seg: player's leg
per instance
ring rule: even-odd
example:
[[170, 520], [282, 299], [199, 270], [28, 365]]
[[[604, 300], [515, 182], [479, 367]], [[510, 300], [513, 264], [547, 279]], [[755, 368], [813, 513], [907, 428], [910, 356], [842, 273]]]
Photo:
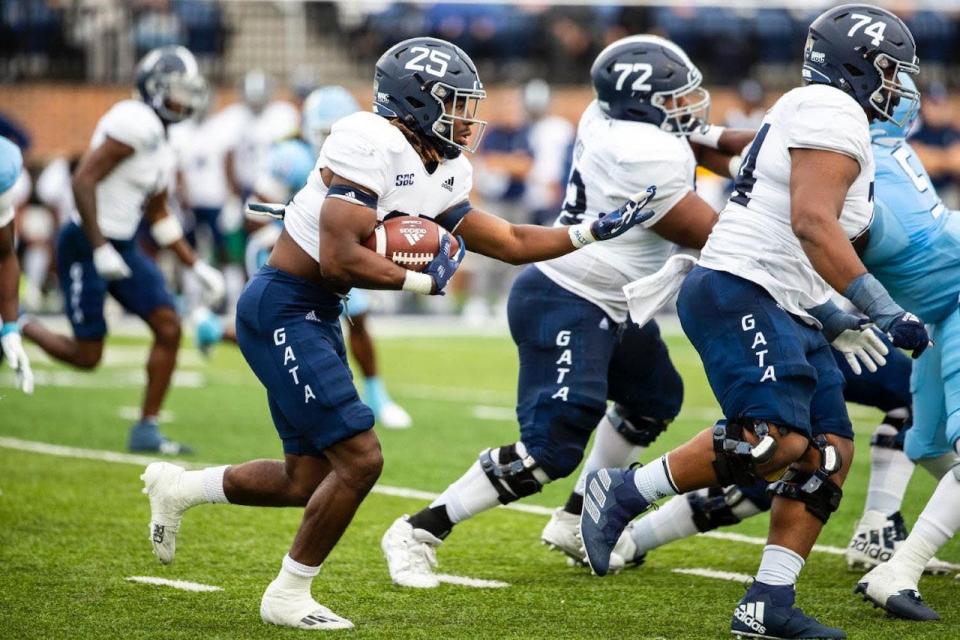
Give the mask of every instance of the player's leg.
[[169, 387], [176, 364], [181, 335], [180, 321], [162, 275], [157, 265], [137, 248], [133, 241], [117, 245], [131, 272], [131, 277], [110, 283], [108, 289], [111, 295], [128, 311], [138, 316], [147, 323], [153, 335], [153, 340], [146, 364], [146, 382], [140, 420], [131, 428], [128, 446], [131, 451], [156, 452], [171, 455], [191, 453], [190, 447], [166, 438], [159, 431], [158, 416]]
[[378, 424], [387, 428], [402, 429], [412, 427], [412, 420], [408, 413], [391, 398], [383, 381], [378, 374], [376, 351], [372, 336], [369, 331], [367, 320], [370, 304], [369, 293], [355, 288], [350, 293], [344, 311], [346, 317], [350, 351], [364, 378], [364, 401], [373, 411]]
[[438, 583], [432, 571], [434, 549], [447, 537], [455, 525], [479, 513], [539, 492], [545, 483], [571, 474], [580, 462], [589, 436], [605, 408], [609, 361], [616, 342], [616, 325], [596, 306], [554, 284], [533, 266], [523, 270], [511, 290], [508, 312], [512, 337], [517, 345], [520, 360], [517, 412], [521, 434], [518, 442], [484, 450], [466, 472], [427, 507], [408, 518], [398, 518], [381, 540], [393, 581], [403, 586], [435, 587]]
[[57, 244], [57, 269], [64, 302], [65, 312], [72, 326], [74, 337], [70, 337], [50, 331], [34, 318], [24, 317], [21, 322], [23, 335], [34, 342], [50, 356], [62, 362], [86, 370], [94, 369], [100, 362], [103, 350], [103, 341], [108, 329], [102, 311], [108, 285], [97, 273], [93, 263], [92, 250], [81, 229], [77, 224], [69, 223], [61, 230]]
[[[960, 530], [960, 458], [954, 458], [953, 465], [942, 477], [909, 536], [886, 564], [876, 567], [862, 578], [856, 589], [867, 598], [896, 616], [917, 620], [937, 619], [937, 614], [922, 602], [918, 589], [919, 579], [938, 549]], [[943, 448], [960, 456], [960, 334], [960, 312], [956, 312], [932, 330], [931, 337], [934, 343], [916, 362], [913, 381], [917, 434], [908, 433], [907, 451], [911, 456], [926, 453], [928, 458], [942, 458]], [[930, 388], [939, 388], [942, 392], [940, 407], [934, 406]], [[938, 434], [931, 436], [926, 427], [933, 420], [939, 425]]]
[[[627, 467], [663, 432], [679, 412], [683, 397], [683, 383], [670, 359], [667, 347], [661, 338], [657, 324], [652, 321], [643, 327], [628, 322], [622, 326], [608, 372], [608, 396], [613, 402], [597, 426], [593, 444], [583, 465], [577, 482], [564, 507], [555, 512], [541, 534], [541, 541], [562, 551], [576, 561], [584, 562], [583, 550], [579, 535], [579, 518], [582, 512], [585, 478], [588, 473], [607, 467]], [[617, 565], [637, 564], [643, 558], [636, 551], [628, 530], [624, 532], [612, 562]]]

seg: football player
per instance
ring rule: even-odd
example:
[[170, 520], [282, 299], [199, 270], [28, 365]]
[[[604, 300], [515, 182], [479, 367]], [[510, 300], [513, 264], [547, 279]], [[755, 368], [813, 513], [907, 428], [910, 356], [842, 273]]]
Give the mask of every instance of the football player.
[[917, 94], [901, 84], [899, 72], [918, 73], [915, 42], [905, 23], [888, 11], [859, 3], [827, 10], [811, 24], [804, 53], [803, 86], [787, 93], [770, 109], [743, 159], [733, 194], [709, 237], [697, 265], [684, 280], [677, 304], [682, 327], [699, 353], [725, 419], [642, 469], [603, 469], [589, 474], [580, 529], [589, 564], [599, 576], [608, 573], [611, 552], [628, 522], [661, 498], [705, 487], [755, 483], [763, 478], [782, 476], [770, 486], [773, 496], [770, 532], [756, 578], [734, 612], [730, 630], [737, 636], [845, 638], [844, 631], [824, 625], [794, 606], [797, 577], [823, 525], [838, 506], [853, 454], [853, 433], [843, 398], [843, 380], [829, 345], [861, 340], [869, 346], [877, 339], [860, 317], [844, 312], [829, 300], [833, 290], [840, 291], [899, 346], [919, 356], [930, 340], [921, 320], [898, 305], [859, 259], [851, 241], [861, 238], [872, 217], [874, 168], [869, 121], [892, 118], [899, 100], [914, 100]]
[[108, 291], [126, 310], [147, 322], [154, 338], [146, 365], [147, 379], [141, 418], [130, 430], [129, 450], [173, 455], [189, 452], [188, 448], [161, 435], [156, 421], [175, 367], [181, 332], [179, 318], [160, 271], [137, 245], [134, 236], [143, 217], [157, 245], [171, 249], [204, 286], [214, 301], [223, 296], [222, 274], [198, 258], [186, 242], [178, 219], [167, 212], [167, 190], [174, 161], [165, 133], [168, 126], [189, 116], [207, 100], [207, 88], [193, 55], [184, 47], [170, 46], [152, 50], [139, 63], [136, 73], [136, 97], [116, 103], [98, 122], [89, 149], [74, 172], [72, 183], [78, 213], [60, 232], [57, 248], [58, 273], [67, 314], [73, 329], [73, 338], [52, 332], [32, 318], [23, 322], [23, 333], [54, 358], [82, 369], [94, 369], [101, 361], [107, 328], [102, 308]]
[[[397, 518], [381, 542], [393, 582], [401, 586], [427, 588], [440, 585], [432, 570], [436, 549], [456, 524], [479, 513], [539, 492], [545, 484], [567, 476], [578, 466], [591, 433], [598, 428], [598, 445], [586, 468], [626, 465], [635, 453], [631, 446], [615, 446], [624, 440], [637, 447], [649, 445], [679, 412], [684, 388], [654, 321], [640, 328], [628, 321], [623, 285], [657, 271], [678, 247], [701, 248], [716, 220], [716, 212], [693, 191], [697, 161], [688, 139], [710, 152], [708, 161], [720, 171], [728, 171], [731, 157], [748, 143], [753, 134], [706, 126], [710, 96], [701, 86], [701, 73], [677, 45], [658, 36], [642, 35], [619, 39], [599, 54], [592, 67], [591, 78], [597, 97], [581, 116], [566, 196], [556, 227], [592, 221], [646, 184], [657, 184], [656, 194], [647, 205], [653, 214], [647, 221], [613, 241], [525, 268], [512, 287], [508, 307], [511, 334], [520, 354], [517, 413], [521, 433], [518, 442], [481, 451], [478, 460], [434, 502], [411, 517]], [[568, 553], [575, 537], [583, 492], [572, 496], [565, 510], [557, 510], [543, 537]]]
[[4, 137], [0, 137], [0, 323], [0, 355], [16, 373], [18, 387], [27, 394], [33, 394], [34, 381], [29, 359], [23, 348], [17, 317], [18, 313], [18, 290], [20, 271], [15, 248], [15, 209], [13, 201], [13, 188], [20, 176], [23, 164], [21, 151], [14, 143]]
[[[312, 630], [350, 628], [353, 624], [316, 602], [311, 595], [311, 583], [381, 472], [382, 459], [371, 410], [360, 401], [348, 369], [339, 320], [341, 296], [355, 286], [439, 295], [459, 265], [467, 242], [474, 251], [515, 264], [559, 257], [581, 247], [620, 236], [649, 215], [642, 209], [653, 188], [642, 192], [602, 218], [559, 228], [509, 224], [470, 205], [472, 169], [463, 152], [474, 152], [486, 122], [477, 118], [477, 107], [486, 96], [472, 60], [461, 49], [443, 40], [415, 37], [392, 46], [376, 63], [374, 113], [360, 112], [339, 120], [334, 126], [305, 185], [285, 208], [283, 229], [267, 263], [247, 285], [238, 304], [237, 337], [243, 355], [268, 392], [269, 407], [285, 453], [285, 461], [258, 460], [237, 465], [193, 471], [162, 462], [148, 466], [143, 476], [151, 505], [151, 544], [162, 563], [172, 562], [181, 518], [187, 509], [202, 502], [305, 507], [302, 523], [276, 579], [268, 586], [261, 601], [260, 616], [268, 623]], [[460, 237], [460, 251], [451, 258], [449, 234], [424, 272], [409, 271], [363, 246], [379, 221], [396, 211], [429, 218]]]
[[[301, 137], [278, 142], [271, 149], [267, 158], [267, 168], [256, 181], [253, 191], [256, 197], [273, 202], [285, 202], [304, 186], [309, 176], [324, 141], [329, 135], [334, 122], [359, 110], [359, 106], [347, 90], [339, 86], [329, 86], [316, 89], [309, 94], [304, 102], [301, 120]], [[378, 425], [398, 429], [412, 427], [412, 420], [408, 413], [392, 399], [377, 372], [376, 351], [366, 320], [370, 305], [369, 295], [363, 289], [352, 289], [343, 312], [348, 321], [347, 328], [350, 351], [362, 371], [364, 378], [364, 401], [372, 409]], [[261, 227], [250, 235], [246, 252], [247, 272], [254, 273], [264, 264], [279, 235], [283, 225], [278, 221]], [[197, 343], [204, 353], [215, 343], [223, 339], [236, 342], [236, 335], [234, 327], [224, 327], [220, 317], [207, 313], [197, 326]]]

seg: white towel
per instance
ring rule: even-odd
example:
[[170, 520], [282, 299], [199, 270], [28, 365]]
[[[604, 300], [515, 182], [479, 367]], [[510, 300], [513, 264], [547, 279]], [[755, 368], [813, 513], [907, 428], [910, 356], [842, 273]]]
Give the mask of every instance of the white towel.
[[655, 273], [636, 280], [623, 287], [632, 321], [642, 326], [651, 320], [657, 312], [675, 298], [683, 281], [687, 274], [696, 264], [697, 258], [687, 254], [675, 254], [668, 259], [660, 270]]

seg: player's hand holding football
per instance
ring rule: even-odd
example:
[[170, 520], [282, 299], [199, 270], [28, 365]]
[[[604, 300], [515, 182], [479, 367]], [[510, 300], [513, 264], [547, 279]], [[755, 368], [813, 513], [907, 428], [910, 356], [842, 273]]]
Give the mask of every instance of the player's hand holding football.
[[106, 280], [118, 280], [128, 278], [132, 275], [132, 272], [118, 251], [109, 243], [105, 243], [94, 249], [93, 256], [95, 268], [98, 274]]
[[459, 249], [454, 257], [448, 256], [451, 244], [451, 238], [450, 234], [443, 234], [436, 257], [429, 264], [423, 272], [432, 278], [434, 285], [430, 295], [445, 295], [444, 289], [447, 284], [460, 265], [465, 254], [465, 244], [464, 239], [458, 236]]
[[570, 238], [575, 247], [579, 248], [593, 242], [607, 240], [620, 236], [635, 225], [646, 221], [653, 215], [654, 211], [643, 209], [656, 192], [656, 186], [650, 186], [646, 189], [634, 195], [618, 209], [612, 212], [601, 214], [599, 218], [591, 223], [584, 223], [569, 227]]

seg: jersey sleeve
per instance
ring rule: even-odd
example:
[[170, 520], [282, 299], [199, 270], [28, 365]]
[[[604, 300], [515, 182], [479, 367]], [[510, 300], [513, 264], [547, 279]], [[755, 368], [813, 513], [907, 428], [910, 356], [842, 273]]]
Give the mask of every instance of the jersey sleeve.
[[787, 148], [806, 148], [837, 152], [854, 158], [862, 167], [867, 165], [871, 153], [869, 127], [865, 116], [859, 105], [846, 95], [832, 88], [823, 88], [827, 91], [816, 91], [797, 101], [794, 112], [788, 121], [788, 129], [785, 133]]
[[131, 147], [136, 151], [154, 149], [160, 142], [164, 135], [163, 127], [158, 118], [148, 106], [143, 103], [132, 100], [125, 100], [114, 105], [104, 116], [102, 122], [102, 129], [106, 136]]
[[381, 198], [386, 193], [391, 183], [391, 155], [383, 142], [375, 140], [366, 132], [355, 126], [335, 126], [323, 145], [322, 149], [323, 165], [339, 176], [368, 189]]
[[650, 161], [619, 163], [614, 173], [612, 183], [616, 185], [616, 196], [625, 201], [650, 186], [656, 186], [656, 194], [647, 205], [647, 209], [654, 211], [653, 217], [640, 224], [645, 228], [652, 227], [658, 222], [684, 197], [693, 190], [693, 169], [686, 161], [666, 158], [659, 161]]

